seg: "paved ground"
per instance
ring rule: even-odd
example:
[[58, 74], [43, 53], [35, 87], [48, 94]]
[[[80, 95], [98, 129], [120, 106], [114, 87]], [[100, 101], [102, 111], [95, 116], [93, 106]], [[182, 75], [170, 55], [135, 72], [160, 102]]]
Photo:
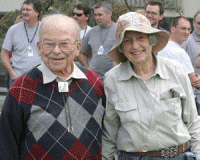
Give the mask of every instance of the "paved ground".
[[6, 95], [7, 89], [4, 87], [0, 87], [0, 111], [1, 113], [2, 106], [4, 102]]

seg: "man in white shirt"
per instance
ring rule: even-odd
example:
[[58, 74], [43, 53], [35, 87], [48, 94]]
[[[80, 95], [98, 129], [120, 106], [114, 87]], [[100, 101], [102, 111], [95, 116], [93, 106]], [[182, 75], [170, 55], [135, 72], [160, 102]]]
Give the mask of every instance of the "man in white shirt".
[[194, 71], [190, 58], [184, 49], [181, 48], [181, 44], [186, 40], [187, 40], [188, 36], [190, 35], [191, 27], [190, 21], [186, 18], [182, 16], [177, 16], [179, 17], [176, 17], [172, 20], [170, 30], [171, 28], [171, 33], [169, 41], [166, 47], [156, 55], [164, 57], [177, 61], [183, 65], [185, 70], [188, 75], [193, 86], [198, 88], [199, 86], [200, 88], [200, 76], [196, 73]]

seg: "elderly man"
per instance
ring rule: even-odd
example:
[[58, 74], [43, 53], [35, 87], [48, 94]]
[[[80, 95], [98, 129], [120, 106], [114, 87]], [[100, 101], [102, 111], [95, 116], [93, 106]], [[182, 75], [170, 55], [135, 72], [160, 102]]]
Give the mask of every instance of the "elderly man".
[[189, 55], [196, 73], [200, 74], [200, 71], [198, 65], [194, 65], [196, 64], [196, 61], [200, 53], [200, 11], [198, 11], [194, 16], [193, 21], [194, 31], [193, 31], [185, 42], [183, 42], [182, 46], [183, 50], [184, 48], [188, 54]]
[[[99, 74], [102, 79], [103, 79], [105, 73], [113, 67], [113, 62], [109, 56], [108, 55], [109, 50], [112, 48], [116, 41], [115, 34], [115, 26], [116, 24], [111, 20], [112, 12], [112, 7], [110, 3], [106, 2], [99, 2], [94, 7], [93, 6], [94, 10], [95, 19], [98, 25], [92, 28], [85, 37], [83, 43], [83, 44], [80, 55], [79, 54], [80, 61], [85, 67], [89, 67], [90, 68]], [[87, 58], [86, 55], [91, 52], [92, 52], [92, 57], [88, 66]]]
[[[39, 41], [39, 34], [40, 22], [38, 21], [38, 17], [41, 11], [41, 5], [40, 1], [36, 0], [25, 0], [23, 3], [22, 10], [22, 14], [23, 22], [21, 22], [10, 27], [7, 33], [2, 47], [1, 56], [2, 61], [8, 72], [10, 76], [10, 78], [9, 87], [10, 87], [17, 77], [21, 76], [29, 70], [41, 63], [41, 58], [39, 54], [37, 46], [37, 42]], [[9, 54], [12, 50], [12, 65], [10, 62]]]
[[101, 159], [101, 123], [104, 112], [104, 108], [102, 102], [104, 96], [103, 87], [99, 76], [94, 71], [85, 69], [85, 68], [76, 66], [73, 61], [76, 56], [78, 56], [81, 46], [78, 24], [73, 19], [61, 14], [51, 15], [43, 19], [40, 31], [40, 41], [37, 45], [42, 59], [42, 64], [34, 68], [23, 76], [19, 77], [13, 84], [13, 87], [10, 89], [3, 106], [0, 122], [0, 154], [2, 159], [29, 159], [53, 159], [57, 160], [64, 159]]
[[[106, 98], [106, 110], [103, 125], [103, 159], [109, 160], [113, 159], [114, 154], [118, 152], [119, 160], [135, 160], [139, 159], [156, 160], [166, 160], [170, 159], [177, 160], [185, 160], [196, 156], [200, 159], [200, 119], [197, 114], [193, 92], [189, 78], [181, 64], [162, 57], [156, 57], [154, 53], [158, 52], [164, 48], [168, 41], [168, 33], [151, 27], [149, 20], [141, 14], [134, 12], [129, 12], [119, 17], [116, 27], [116, 33], [117, 43], [114, 45], [109, 54], [114, 61], [121, 63], [106, 73], [104, 83]], [[190, 145], [193, 153], [189, 152]]]

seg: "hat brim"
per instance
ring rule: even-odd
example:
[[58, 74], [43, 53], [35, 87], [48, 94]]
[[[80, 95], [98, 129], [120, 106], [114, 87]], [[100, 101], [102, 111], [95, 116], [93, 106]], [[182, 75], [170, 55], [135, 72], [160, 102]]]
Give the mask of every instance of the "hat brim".
[[118, 47], [122, 42], [124, 38], [124, 35], [126, 31], [130, 31], [139, 32], [147, 34], [156, 34], [157, 38], [157, 42], [152, 48], [152, 52], [156, 53], [163, 49], [166, 45], [168, 42], [169, 38], [169, 34], [166, 32], [158, 29], [146, 27], [144, 26], [136, 26], [138, 27], [132, 26], [130, 26], [123, 30], [123, 31], [117, 40], [117, 41], [113, 47], [111, 49], [109, 53], [109, 55], [113, 61], [117, 62], [118, 63], [126, 61], [127, 59], [123, 53], [121, 52], [119, 52]]

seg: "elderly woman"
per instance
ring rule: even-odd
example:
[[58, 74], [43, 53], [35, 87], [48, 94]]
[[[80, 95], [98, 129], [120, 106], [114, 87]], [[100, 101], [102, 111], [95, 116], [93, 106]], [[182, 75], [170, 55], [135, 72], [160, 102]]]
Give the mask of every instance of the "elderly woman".
[[114, 45], [109, 54], [113, 61], [121, 63], [106, 73], [104, 82], [107, 99], [106, 111], [103, 123], [103, 159], [112, 160], [117, 152], [119, 160], [154, 159], [152, 160], [171, 159], [176, 160], [196, 158], [195, 155], [200, 159], [200, 119], [197, 114], [193, 92], [189, 79], [182, 65], [171, 60], [155, 56], [155, 53], [163, 49], [168, 41], [168, 35], [166, 32], [152, 28], [148, 19], [141, 14], [134, 12], [129, 12], [119, 17], [116, 27], [116, 31], [117, 43]]

